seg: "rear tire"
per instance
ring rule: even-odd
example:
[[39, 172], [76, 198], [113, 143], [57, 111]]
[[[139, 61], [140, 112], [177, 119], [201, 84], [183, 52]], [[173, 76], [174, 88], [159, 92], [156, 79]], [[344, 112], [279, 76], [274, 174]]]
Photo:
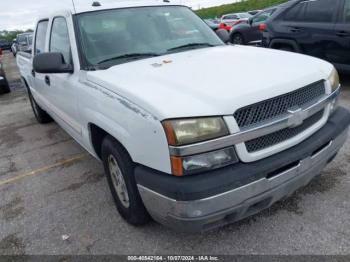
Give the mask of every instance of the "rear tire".
[[134, 164], [125, 149], [111, 136], [107, 135], [103, 141], [101, 152], [104, 168], [108, 183], [117, 209], [120, 214], [128, 223], [136, 226], [143, 225], [150, 221], [150, 217], [143, 203], [138, 190], [134, 175]]
[[29, 87], [28, 90], [28, 94], [31, 106], [36, 119], [40, 124], [44, 124], [52, 122], [53, 120], [50, 115], [39, 106], [36, 102], [30, 91]]
[[294, 48], [291, 47], [286, 45], [282, 45], [284, 46], [281, 46], [275, 49], [277, 49], [282, 51], [295, 52]]
[[0, 85], [0, 94], [3, 94], [10, 93], [10, 88], [7, 80], [6, 77], [2, 85]]

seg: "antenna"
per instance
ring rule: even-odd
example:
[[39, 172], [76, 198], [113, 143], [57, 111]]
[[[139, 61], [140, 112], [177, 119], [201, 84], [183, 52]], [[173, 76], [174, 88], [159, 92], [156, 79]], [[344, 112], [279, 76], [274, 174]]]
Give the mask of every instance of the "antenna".
[[74, 11], [76, 14], [76, 9], [75, 5], [74, 0], [71, 0], [73, 5]]

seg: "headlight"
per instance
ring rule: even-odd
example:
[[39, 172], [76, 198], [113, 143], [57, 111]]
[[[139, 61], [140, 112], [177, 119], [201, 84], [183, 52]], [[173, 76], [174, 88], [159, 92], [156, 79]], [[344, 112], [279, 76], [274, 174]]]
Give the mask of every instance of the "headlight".
[[177, 176], [181, 176], [194, 174], [199, 172], [203, 172], [223, 167], [233, 164], [238, 162], [238, 159], [236, 155], [235, 151], [233, 147], [229, 147], [224, 149], [206, 153], [191, 156], [183, 157], [171, 157], [172, 171], [173, 175]]
[[336, 69], [334, 67], [331, 73], [331, 74], [328, 79], [330, 83], [332, 92], [336, 91], [338, 88], [340, 83], [339, 76], [339, 75]]
[[190, 144], [229, 135], [229, 132], [223, 118], [219, 117], [206, 117], [208, 118], [188, 119], [172, 120], [164, 121], [163, 125], [167, 138], [169, 145], [178, 146]]
[[[331, 91], [334, 92], [339, 88], [340, 84], [339, 75], [336, 69], [334, 67], [332, 71], [332, 72], [328, 80], [329, 80], [331, 87]], [[339, 98], [337, 95], [336, 98], [331, 102], [330, 113], [331, 114], [336, 110], [339, 104]]]

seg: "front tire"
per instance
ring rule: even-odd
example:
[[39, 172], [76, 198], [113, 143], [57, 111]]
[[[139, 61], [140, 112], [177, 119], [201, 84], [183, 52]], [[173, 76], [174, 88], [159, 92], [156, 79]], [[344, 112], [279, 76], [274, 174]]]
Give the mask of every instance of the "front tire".
[[28, 87], [28, 94], [31, 106], [36, 119], [40, 124], [44, 124], [49, 123], [53, 121], [49, 114], [40, 107], [36, 102]]
[[110, 189], [117, 209], [121, 216], [130, 224], [137, 226], [146, 224], [151, 219], [141, 199], [134, 176], [134, 164], [125, 149], [112, 137], [107, 135], [102, 144], [101, 154], [105, 172]]
[[236, 34], [233, 34], [231, 42], [234, 44], [239, 45], [244, 45], [245, 43], [243, 35], [239, 33], [234, 33]]

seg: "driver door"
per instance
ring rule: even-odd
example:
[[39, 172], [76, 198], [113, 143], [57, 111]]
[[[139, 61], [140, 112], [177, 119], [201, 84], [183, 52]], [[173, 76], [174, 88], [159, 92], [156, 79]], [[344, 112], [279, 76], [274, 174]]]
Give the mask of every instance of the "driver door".
[[[63, 73], [58, 74], [45, 74], [45, 84], [48, 91], [47, 93], [49, 102], [56, 117], [71, 135], [78, 140], [81, 135], [82, 130], [79, 120], [76, 91], [78, 84], [73, 84], [77, 82], [77, 74]], [[70, 36], [66, 18], [62, 17], [55, 17], [52, 21], [49, 42], [48, 51], [60, 53], [64, 56], [64, 63], [73, 65]]]

